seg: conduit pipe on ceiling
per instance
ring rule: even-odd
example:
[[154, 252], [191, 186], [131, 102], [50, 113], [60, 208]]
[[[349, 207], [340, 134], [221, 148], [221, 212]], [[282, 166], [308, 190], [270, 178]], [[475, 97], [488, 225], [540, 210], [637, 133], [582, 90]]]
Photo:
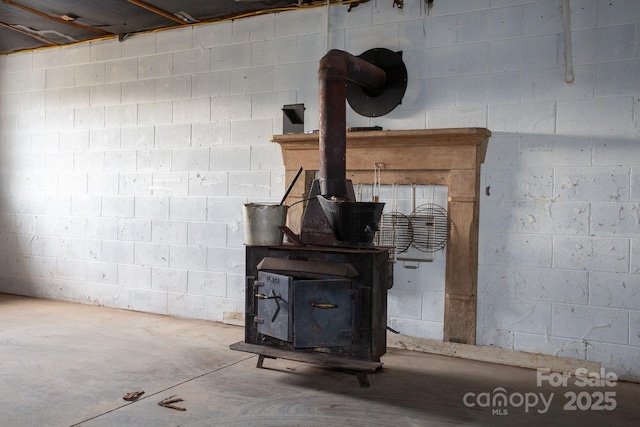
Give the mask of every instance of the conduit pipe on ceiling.
[[563, 0], [563, 15], [564, 37], [564, 46], [565, 68], [565, 80], [567, 84], [572, 84], [574, 80], [574, 76], [572, 62], [572, 49], [571, 36], [570, 13], [570, 4], [569, 0]]
[[386, 84], [386, 73], [381, 68], [341, 50], [332, 49], [320, 61], [318, 74], [319, 84], [319, 135], [320, 169], [319, 174], [321, 190], [321, 194], [348, 198], [350, 193], [347, 188], [346, 173], [346, 110], [347, 80], [357, 84], [372, 92], [383, 90]]

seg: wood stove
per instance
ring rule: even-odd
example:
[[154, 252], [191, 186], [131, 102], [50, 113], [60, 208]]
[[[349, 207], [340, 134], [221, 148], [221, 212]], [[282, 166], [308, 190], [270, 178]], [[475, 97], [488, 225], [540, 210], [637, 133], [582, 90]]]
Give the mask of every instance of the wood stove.
[[400, 103], [406, 88], [406, 69], [400, 55], [385, 49], [373, 49], [358, 57], [342, 51], [330, 50], [320, 62], [319, 73], [320, 174], [313, 186], [305, 209], [300, 236], [293, 238], [297, 245], [246, 246], [246, 266], [245, 341], [231, 345], [233, 349], [259, 354], [258, 367], [262, 366], [265, 357], [291, 359], [331, 366], [356, 374], [361, 386], [369, 386], [366, 374], [381, 369], [380, 357], [386, 352], [386, 298], [391, 275], [388, 249], [374, 247], [372, 242], [384, 204], [355, 201], [353, 185], [346, 177], [346, 97], [356, 111], [371, 117], [388, 113]]
[[244, 342], [232, 345], [232, 349], [252, 352], [260, 355], [258, 366], [262, 366], [265, 357], [290, 359], [329, 366], [357, 374], [362, 386], [367, 384], [366, 373], [374, 372], [382, 366], [380, 359], [386, 350], [387, 290], [389, 285], [390, 267], [388, 250], [384, 248], [361, 249], [313, 246], [296, 247], [287, 244], [275, 246], [246, 246], [246, 317]]

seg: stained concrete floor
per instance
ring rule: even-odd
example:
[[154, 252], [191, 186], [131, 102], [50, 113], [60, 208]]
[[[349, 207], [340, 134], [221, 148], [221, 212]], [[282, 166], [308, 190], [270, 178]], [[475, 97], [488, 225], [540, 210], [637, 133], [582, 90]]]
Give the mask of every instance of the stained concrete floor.
[[[312, 365], [284, 360], [265, 360], [265, 369], [256, 369], [256, 355], [229, 350], [229, 344], [242, 340], [243, 328], [210, 322], [175, 318], [99, 307], [0, 294], [0, 425], [5, 426], [334, 426], [385, 426], [522, 425], [638, 426], [640, 421], [640, 384], [619, 382], [615, 387], [589, 388], [581, 401], [582, 410], [564, 394], [585, 392], [585, 388], [536, 386], [536, 372], [532, 370], [402, 350], [391, 350], [383, 357], [384, 372], [369, 376], [371, 387], [362, 389], [354, 376]], [[595, 403], [598, 392], [614, 392], [602, 406], [616, 408], [611, 410], [584, 409], [588, 398]], [[484, 398], [500, 393], [501, 386], [508, 399], [507, 406], [486, 406]], [[183, 411], [158, 406], [157, 402], [172, 396], [184, 399], [174, 405], [187, 409]], [[133, 391], [145, 392], [136, 402], [123, 401], [124, 394]], [[521, 398], [532, 403], [527, 410]], [[551, 402], [547, 410], [541, 399]], [[533, 395], [540, 399], [534, 407]]]

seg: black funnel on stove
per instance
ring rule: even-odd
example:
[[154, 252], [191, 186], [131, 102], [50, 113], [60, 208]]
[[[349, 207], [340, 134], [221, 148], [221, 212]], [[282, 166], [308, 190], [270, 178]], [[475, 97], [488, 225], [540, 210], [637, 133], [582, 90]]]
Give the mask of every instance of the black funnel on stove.
[[385, 204], [372, 202], [357, 202], [336, 198], [329, 198], [322, 196], [318, 196], [317, 199], [339, 244], [343, 246], [368, 248], [373, 246], [373, 241], [382, 213]]

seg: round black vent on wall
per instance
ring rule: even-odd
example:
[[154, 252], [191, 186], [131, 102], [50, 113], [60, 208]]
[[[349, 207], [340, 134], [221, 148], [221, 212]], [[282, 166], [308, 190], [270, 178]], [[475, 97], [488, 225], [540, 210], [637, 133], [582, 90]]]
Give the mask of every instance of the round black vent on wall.
[[386, 84], [383, 89], [376, 91], [372, 91], [353, 82], [347, 81], [347, 100], [352, 109], [359, 114], [366, 117], [375, 117], [382, 116], [392, 111], [396, 106], [400, 104], [406, 90], [407, 84], [407, 70], [402, 58], [402, 52], [397, 53], [384, 48], [375, 48], [362, 53], [358, 57], [382, 69], [386, 74]]

